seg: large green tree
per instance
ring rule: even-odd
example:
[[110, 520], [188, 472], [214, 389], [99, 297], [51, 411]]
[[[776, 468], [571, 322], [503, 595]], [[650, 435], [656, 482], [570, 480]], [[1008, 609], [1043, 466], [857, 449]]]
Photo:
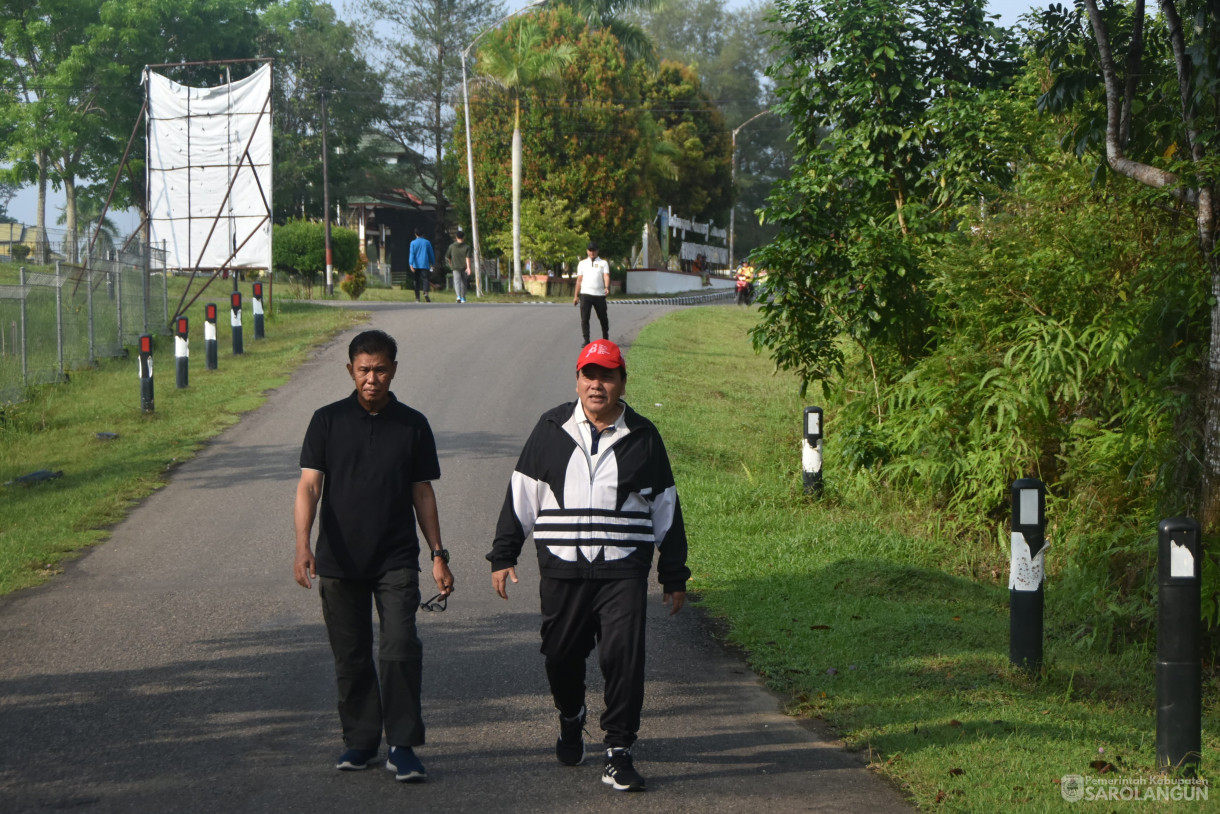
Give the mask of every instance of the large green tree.
[[791, 129], [783, 116], [762, 113], [776, 105], [775, 83], [765, 75], [771, 63], [777, 23], [768, 18], [774, 9], [770, 0], [729, 8], [723, 0], [668, 0], [640, 17], [641, 24], [654, 41], [660, 58], [688, 65], [700, 76], [703, 93], [719, 108], [736, 145], [737, 170], [733, 188], [736, 257], [741, 257], [773, 238], [776, 230], [761, 225], [754, 213], [763, 207], [772, 185], [787, 177], [793, 154], [788, 139]]
[[386, 106], [383, 120], [377, 124], [380, 132], [400, 146], [402, 154], [413, 158], [411, 187], [418, 181], [422, 195], [438, 204], [440, 216], [436, 223], [438, 242], [446, 230], [449, 195], [443, 152], [454, 126], [454, 98], [460, 93], [462, 51], [503, 13], [501, 3], [474, 0], [363, 0], [361, 13], [378, 21], [370, 30], [376, 51], [387, 56], [382, 71], [386, 92]]
[[275, 216], [278, 223], [292, 217], [321, 217], [323, 204], [322, 163], [323, 100], [326, 105], [326, 129], [331, 206], [367, 188], [367, 176], [377, 168], [377, 160], [367, 137], [373, 122], [384, 119], [381, 81], [360, 55], [355, 29], [337, 18], [331, 5], [315, 0], [289, 0], [267, 9], [262, 16], [261, 53], [274, 57], [275, 163]]
[[0, 15], [0, 48], [4, 48], [6, 84], [16, 92], [4, 97], [3, 127], [7, 132], [4, 157], [12, 166], [9, 177], [19, 182], [35, 182], [40, 190], [37, 220], [41, 249], [45, 250], [46, 194], [48, 179], [63, 190], [68, 204], [66, 224], [69, 231], [69, 258], [75, 260], [76, 240], [75, 200], [78, 180], [93, 174], [95, 153], [89, 149], [107, 136], [102, 126], [103, 96], [107, 87], [122, 83], [124, 70], [106, 55], [109, 32], [100, 28], [96, 5], [74, 0], [8, 0]]
[[497, 86], [510, 97], [513, 105], [513, 124], [511, 146], [513, 291], [522, 291], [520, 204], [522, 165], [521, 103], [522, 92], [528, 87], [541, 92], [555, 83], [564, 67], [573, 61], [575, 50], [570, 43], [560, 43], [551, 48], [542, 46], [547, 34], [531, 19], [525, 19], [515, 23], [509, 36], [490, 39], [481, 52], [480, 73], [483, 78]]
[[1011, 71], [1001, 34], [987, 18], [982, 0], [865, 0], [845, 5], [813, 0], [780, 0], [776, 6], [784, 50], [775, 73], [780, 82], [781, 110], [794, 124], [797, 161], [790, 180], [779, 184], [765, 215], [779, 228], [780, 236], [757, 254], [767, 271], [771, 297], [753, 334], [756, 344], [770, 348], [779, 366], [795, 370], [806, 385], [833, 375], [843, 363], [839, 335], [853, 339], [884, 378], [887, 358], [900, 365], [926, 350], [931, 316], [923, 262], [927, 250], [956, 225], [956, 205], [989, 193], [1006, 173], [1006, 156], [994, 147], [1002, 136], [988, 110]]
[[[1143, 29], [1149, 24], [1143, 0], [1131, 6], [1130, 37], [1126, 39], [1125, 60], [1118, 60], [1107, 23], [1094, 0], [1084, 0], [1104, 83], [1106, 105], [1105, 156], [1110, 169], [1153, 189], [1164, 191], [1166, 203], [1193, 214], [1197, 241], [1211, 284], [1211, 338], [1207, 361], [1206, 389], [1202, 407], [1203, 463], [1200, 520], [1213, 532], [1220, 523], [1220, 254], [1216, 240], [1220, 235], [1220, 149], [1216, 148], [1220, 127], [1220, 106], [1216, 94], [1220, 83], [1220, 7], [1215, 2], [1161, 0], [1159, 26], [1163, 26], [1162, 53], [1156, 54], [1152, 37], [1144, 38]], [[1166, 115], [1148, 115], [1145, 96], [1136, 97], [1147, 78], [1145, 71], [1158, 61], [1160, 69], [1149, 72], [1169, 80], [1152, 90]], [[1166, 145], [1161, 153], [1138, 149], [1154, 139]], [[1172, 140], [1154, 137], [1158, 129], [1172, 134]], [[1134, 128], [1145, 132], [1132, 138]]]
[[633, 14], [650, 11], [661, 5], [661, 0], [568, 0], [565, 4], [583, 18], [593, 30], [606, 29], [619, 43], [629, 62], [642, 61], [651, 66], [656, 65], [656, 53], [654, 44], [646, 30], [632, 19]]
[[673, 174], [654, 175], [653, 181], [656, 198], [684, 216], [701, 220], [713, 219], [720, 225], [727, 223], [729, 205], [732, 199], [730, 137], [721, 112], [703, 91], [698, 77], [691, 68], [665, 60], [654, 73], [641, 71], [641, 90], [646, 108], [660, 128], [659, 138], [673, 147], [671, 154]]
[[[545, 35], [538, 48], [549, 49], [570, 43], [576, 56], [563, 71], [558, 87], [550, 91], [523, 85], [520, 101], [520, 129], [523, 146], [523, 197], [563, 198], [590, 211], [584, 228], [602, 245], [604, 256], [625, 255], [637, 237], [651, 205], [647, 195], [646, 176], [654, 145], [644, 137], [648, 115], [641, 107], [639, 88], [616, 39], [606, 29], [592, 30], [572, 12], [561, 7], [532, 15]], [[516, 109], [512, 99], [488, 84], [471, 87], [471, 120], [480, 228], [492, 233], [501, 230], [511, 217], [511, 139]], [[515, 24], [489, 37], [512, 39]], [[455, 135], [464, 138], [460, 120]]]
[[[109, 0], [103, 4], [59, 0], [6, 0], [0, 19], [0, 48], [6, 85], [16, 91], [0, 100], [0, 125], [8, 134], [4, 142], [4, 158], [11, 163], [10, 175], [17, 181], [39, 185], [38, 229], [45, 228], [47, 183], [63, 189], [66, 199], [64, 218], [74, 247], [79, 193], [104, 200], [144, 100], [139, 82], [142, 69], [147, 64], [253, 56], [258, 10], [265, 3], [251, 0], [184, 0], [171, 4], [150, 4], [141, 0]], [[132, 152], [133, 166], [116, 189], [112, 206], [144, 206], [143, 174], [139, 170], [144, 144], [138, 139]]]

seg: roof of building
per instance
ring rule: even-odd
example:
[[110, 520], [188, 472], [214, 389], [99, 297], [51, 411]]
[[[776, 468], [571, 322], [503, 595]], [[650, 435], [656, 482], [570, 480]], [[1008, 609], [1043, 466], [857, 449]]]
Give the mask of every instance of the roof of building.
[[4, 223], [0, 225], [0, 243], [18, 243], [25, 240], [27, 227], [19, 223]]

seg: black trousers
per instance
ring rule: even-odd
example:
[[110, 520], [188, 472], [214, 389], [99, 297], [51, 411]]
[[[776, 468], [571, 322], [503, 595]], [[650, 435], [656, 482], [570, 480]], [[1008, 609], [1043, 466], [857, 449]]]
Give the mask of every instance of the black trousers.
[[[318, 586], [336, 670], [339, 715], [346, 747], [375, 750], [380, 746], [382, 730], [390, 746], [419, 746], [426, 740], [421, 705], [422, 645], [416, 630], [416, 614], [420, 604], [419, 572], [410, 568], [397, 569], [372, 580], [351, 580], [320, 577]], [[377, 668], [374, 664], [373, 651], [372, 608], [375, 604], [380, 623]]]
[[604, 711], [600, 720], [606, 747], [630, 747], [636, 740], [644, 697], [645, 633], [647, 590], [647, 579], [568, 580], [542, 577], [540, 587], [542, 618], [542, 652], [545, 656], [546, 670], [556, 708], [566, 717], [574, 717], [585, 702], [586, 660], [596, 645], [604, 683]]
[[603, 339], [609, 339], [608, 329], [607, 301], [605, 296], [579, 294], [579, 306], [582, 335], [586, 345], [590, 340], [590, 309], [592, 308], [596, 313], [600, 323]]
[[412, 267], [414, 289], [417, 302], [420, 301], [421, 291], [425, 299], [430, 300], [430, 270], [425, 268], [423, 269]]

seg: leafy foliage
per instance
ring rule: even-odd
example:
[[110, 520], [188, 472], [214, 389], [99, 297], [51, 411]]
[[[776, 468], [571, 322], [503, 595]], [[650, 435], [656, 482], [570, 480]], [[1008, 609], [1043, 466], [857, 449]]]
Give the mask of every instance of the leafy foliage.
[[[574, 58], [562, 73], [559, 89], [551, 94], [529, 86], [521, 87], [521, 134], [523, 146], [522, 199], [557, 198], [572, 201], [590, 211], [586, 229], [602, 246], [604, 256], [625, 255], [644, 220], [650, 203], [645, 193], [650, 144], [641, 138], [646, 114], [638, 108], [640, 93], [616, 40], [607, 30], [591, 31], [579, 17], [562, 7], [532, 15], [544, 36], [536, 47], [550, 50], [568, 43], [574, 50]], [[481, 228], [490, 233], [504, 229], [511, 216], [511, 158], [509, 136], [513, 129], [513, 103], [487, 84], [471, 88], [471, 131]], [[487, 39], [512, 38], [518, 20]], [[461, 121], [454, 135], [465, 142]]]
[[[144, 99], [139, 89], [139, 73], [146, 64], [254, 56], [260, 2], [244, 0], [185, 0], [171, 4], [152, 4], [138, 0], [115, 0], [103, 4], [70, 0], [10, 0], [0, 10], [0, 50], [4, 57], [0, 71], [12, 93], [0, 95], [0, 132], [4, 133], [3, 157], [10, 165], [9, 176], [17, 181], [35, 183], [44, 190], [49, 183], [64, 190], [66, 201], [65, 222], [70, 233], [76, 233], [77, 194], [103, 196], [115, 175], [120, 157]], [[135, 146], [132, 171], [121, 179], [113, 205], [143, 205], [142, 141]], [[46, 228], [46, 212], [37, 212], [38, 228]], [[94, 184], [104, 184], [100, 192], [89, 189]], [[180, 74], [176, 78], [185, 82], [191, 77]]]
[[332, 6], [316, 0], [291, 0], [268, 9], [263, 15], [260, 45], [264, 52], [277, 55], [274, 65], [275, 167], [275, 219], [281, 222], [290, 217], [320, 217], [322, 213], [322, 103], [325, 96], [329, 179], [331, 203], [365, 190], [366, 176], [377, 162], [364, 137], [371, 123], [382, 116], [381, 84], [375, 73], [358, 54], [356, 35], [352, 27], [337, 19]]
[[763, 322], [753, 335], [757, 345], [771, 347], [780, 367], [795, 369], [805, 386], [835, 373], [843, 358], [832, 337], [845, 333], [874, 357], [885, 353], [907, 361], [921, 353], [929, 339], [930, 308], [923, 265], [924, 254], [952, 228], [958, 203], [993, 188], [1006, 174], [1004, 159], [988, 149], [998, 116], [988, 113], [1012, 71], [1004, 37], [985, 17], [982, 2], [950, 3], [937, 0], [873, 0], [845, 5], [802, 0], [781, 0], [776, 6], [784, 57], [772, 73], [780, 80], [781, 112], [793, 122], [797, 162], [790, 180], [778, 184], [764, 218], [779, 227], [779, 237], [757, 254], [757, 263], [768, 269], [772, 301], [763, 308]]
[[703, 94], [715, 104], [730, 131], [737, 128], [737, 173], [731, 197], [736, 201], [735, 224], [735, 253], [739, 258], [774, 237], [775, 229], [760, 224], [755, 212], [763, 207], [773, 183], [788, 177], [792, 154], [788, 139], [791, 129], [784, 118], [771, 114], [743, 126], [759, 113], [770, 110], [776, 101], [773, 82], [768, 80], [765, 73], [771, 62], [775, 24], [767, 20], [773, 8], [769, 1], [730, 7], [722, 0], [667, 0], [664, 4], [638, 17], [656, 43], [660, 59], [688, 66], [700, 79]]
[[367, 277], [362, 269], [358, 268], [353, 271], [345, 275], [340, 283], [341, 290], [348, 295], [350, 299], [355, 300], [359, 299], [367, 287]]
[[[273, 227], [273, 263], [276, 271], [290, 274], [294, 279], [304, 282], [310, 289], [319, 272], [324, 271], [326, 266], [325, 243], [325, 229], [323, 223], [301, 220], [294, 220]], [[360, 261], [358, 236], [355, 231], [340, 227], [332, 227], [331, 234], [332, 261], [335, 272], [342, 274], [356, 272]]]
[[[535, 267], [546, 269], [558, 269], [562, 264], [576, 261], [583, 256], [588, 237], [580, 228], [580, 224], [588, 219], [588, 211], [583, 208], [573, 208], [566, 199], [531, 199], [523, 202], [521, 216], [521, 248], [523, 256], [535, 261]], [[512, 229], [504, 229], [489, 236], [489, 245], [503, 253], [511, 252], [512, 244]]]
[[660, 128], [659, 139], [671, 146], [672, 177], [653, 174], [656, 199], [697, 220], [712, 218], [719, 223], [726, 223], [728, 204], [732, 199], [730, 138], [721, 113], [703, 90], [698, 77], [691, 68], [666, 60], [651, 74], [639, 68], [644, 105]]
[[[480, 0], [362, 0], [361, 15], [379, 21], [368, 30], [379, 51], [388, 57], [382, 73], [386, 94], [384, 117], [376, 125], [378, 132], [399, 146], [401, 155], [408, 157], [409, 177], [393, 178], [392, 187], [418, 189], [425, 198], [441, 203], [442, 211], [437, 223], [438, 235], [444, 231], [449, 176], [446, 172], [443, 151], [454, 124], [454, 110], [449, 101], [461, 90], [461, 53], [480, 33], [503, 14], [502, 4]], [[395, 164], [394, 169], [408, 169]]]

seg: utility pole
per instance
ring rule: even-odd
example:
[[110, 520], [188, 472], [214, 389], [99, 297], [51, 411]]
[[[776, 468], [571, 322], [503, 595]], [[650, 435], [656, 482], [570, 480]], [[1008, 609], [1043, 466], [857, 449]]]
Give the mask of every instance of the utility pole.
[[331, 229], [329, 213], [328, 155], [327, 144], [327, 109], [326, 90], [321, 91], [322, 133], [323, 202], [326, 279], [326, 289], [328, 295], [333, 295], [334, 291], [333, 280], [333, 264], [331, 238]]
[[761, 116], [773, 112], [769, 109], [764, 109], [748, 119], [736, 128], [731, 131], [731, 189], [734, 199], [730, 211], [729, 240], [729, 269], [733, 270], [735, 259], [735, 215], [737, 203], [736, 198], [737, 153], [736, 146], [738, 133], [747, 125]]

